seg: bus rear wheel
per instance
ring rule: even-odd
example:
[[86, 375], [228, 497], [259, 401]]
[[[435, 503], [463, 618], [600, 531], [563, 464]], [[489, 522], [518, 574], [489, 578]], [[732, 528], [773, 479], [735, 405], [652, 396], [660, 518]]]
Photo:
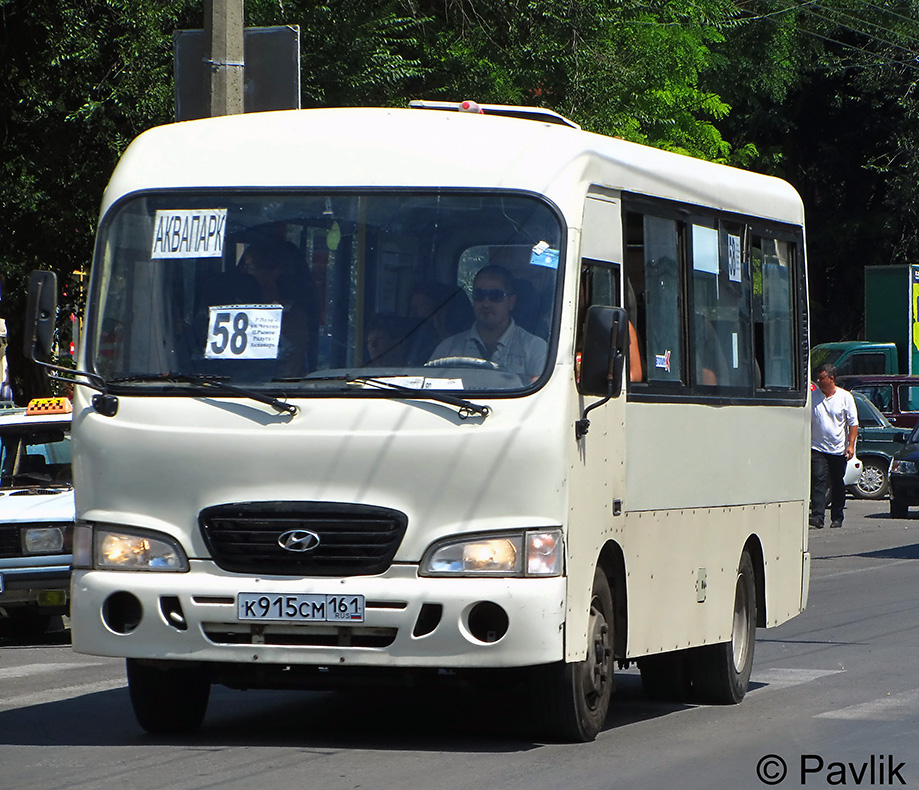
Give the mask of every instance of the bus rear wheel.
[[614, 684], [613, 627], [614, 608], [609, 582], [604, 572], [598, 567], [595, 574], [588, 626], [588, 647], [586, 660], [573, 663], [564, 662], [532, 668], [529, 687], [534, 710], [542, 728], [550, 737], [569, 742], [586, 742], [594, 740], [605, 723]]
[[193, 732], [198, 729], [205, 715], [210, 693], [210, 682], [206, 669], [193, 664], [186, 667], [160, 666], [155, 662], [144, 662], [130, 658], [126, 660], [127, 677], [130, 697], [136, 718], [143, 729], [152, 734], [173, 734]]
[[712, 704], [735, 704], [740, 702], [746, 694], [752, 669], [755, 644], [756, 616], [755, 578], [752, 561], [748, 552], [744, 551], [736, 575], [732, 633], [731, 641], [697, 648], [693, 653], [691, 664], [692, 685], [697, 699], [701, 702]]

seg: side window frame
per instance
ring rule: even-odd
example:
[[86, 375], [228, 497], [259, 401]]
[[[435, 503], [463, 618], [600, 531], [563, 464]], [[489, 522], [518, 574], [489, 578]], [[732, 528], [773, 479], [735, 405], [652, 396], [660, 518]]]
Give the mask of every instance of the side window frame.
[[[807, 312], [803, 257], [803, 230], [798, 227], [740, 215], [639, 196], [623, 195], [623, 223], [625, 231], [624, 279], [626, 286], [643, 283], [644, 273], [636, 273], [645, 263], [637, 251], [648, 242], [644, 235], [647, 222], [642, 218], [640, 239], [638, 218], [651, 217], [673, 220], [678, 228], [680, 285], [674, 291], [679, 296], [681, 330], [683, 337], [682, 380], [676, 385], [647, 378], [629, 392], [637, 401], [678, 400], [725, 403], [756, 402], [799, 405], [805, 401]], [[754, 268], [754, 238], [779, 241], [787, 254], [788, 292], [780, 306], [789, 323], [787, 334], [780, 334], [784, 383], [765, 385], [761, 294], [758, 305], [755, 290], [762, 287], [762, 272], [757, 283]], [[706, 307], [713, 327], [708, 340], [717, 339], [722, 357], [721, 380], [704, 373], [700, 351], [704, 345], [700, 323], [694, 319], [697, 311]], [[646, 316], [639, 316], [639, 334], [646, 330]], [[696, 232], [698, 238], [693, 238], [694, 228], [710, 228], [712, 234]], [[704, 292], [698, 287], [708, 277]], [[642, 294], [636, 296], [641, 308]], [[654, 363], [648, 359], [648, 372]]]

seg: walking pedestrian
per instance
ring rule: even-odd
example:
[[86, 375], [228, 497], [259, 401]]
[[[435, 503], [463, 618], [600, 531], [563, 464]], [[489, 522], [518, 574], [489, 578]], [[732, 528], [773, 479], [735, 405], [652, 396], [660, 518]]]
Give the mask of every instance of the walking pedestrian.
[[856, 405], [853, 396], [846, 390], [836, 385], [836, 369], [832, 364], [826, 363], [818, 368], [816, 381], [817, 389], [812, 392], [812, 418], [810, 527], [823, 528], [828, 496], [831, 515], [831, 529], [843, 526], [845, 498], [844, 478], [848, 460], [854, 457], [858, 426]]

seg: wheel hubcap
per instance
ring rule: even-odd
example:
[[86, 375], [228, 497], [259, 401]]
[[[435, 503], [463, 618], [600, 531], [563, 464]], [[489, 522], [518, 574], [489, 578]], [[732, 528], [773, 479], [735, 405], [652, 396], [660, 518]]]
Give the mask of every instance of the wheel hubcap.
[[735, 671], [740, 671], [745, 665], [747, 658], [748, 647], [749, 621], [747, 589], [743, 575], [738, 575], [736, 586], [732, 636], [733, 659]]
[[594, 603], [591, 608], [590, 621], [589, 625], [591, 636], [588, 649], [588, 655], [583, 667], [583, 687], [585, 700], [591, 708], [595, 708], [604, 694], [609, 683], [609, 661], [611, 654], [610, 628], [603, 614]]
[[873, 494], [877, 492], [882, 488], [884, 481], [884, 474], [878, 467], [865, 463], [863, 471], [858, 481], [858, 488], [863, 492], [867, 494]]

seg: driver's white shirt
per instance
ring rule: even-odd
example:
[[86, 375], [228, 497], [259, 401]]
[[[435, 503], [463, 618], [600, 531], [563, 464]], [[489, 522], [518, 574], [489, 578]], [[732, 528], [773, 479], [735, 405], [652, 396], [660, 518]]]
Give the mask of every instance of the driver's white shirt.
[[489, 360], [495, 363], [500, 369], [518, 374], [527, 383], [542, 374], [545, 365], [547, 350], [547, 344], [545, 340], [524, 330], [511, 319], [509, 326], [498, 341], [496, 349], [489, 357], [485, 345], [474, 324], [470, 329], [445, 338], [436, 348], [431, 356], [431, 361], [447, 357], [469, 357]]

